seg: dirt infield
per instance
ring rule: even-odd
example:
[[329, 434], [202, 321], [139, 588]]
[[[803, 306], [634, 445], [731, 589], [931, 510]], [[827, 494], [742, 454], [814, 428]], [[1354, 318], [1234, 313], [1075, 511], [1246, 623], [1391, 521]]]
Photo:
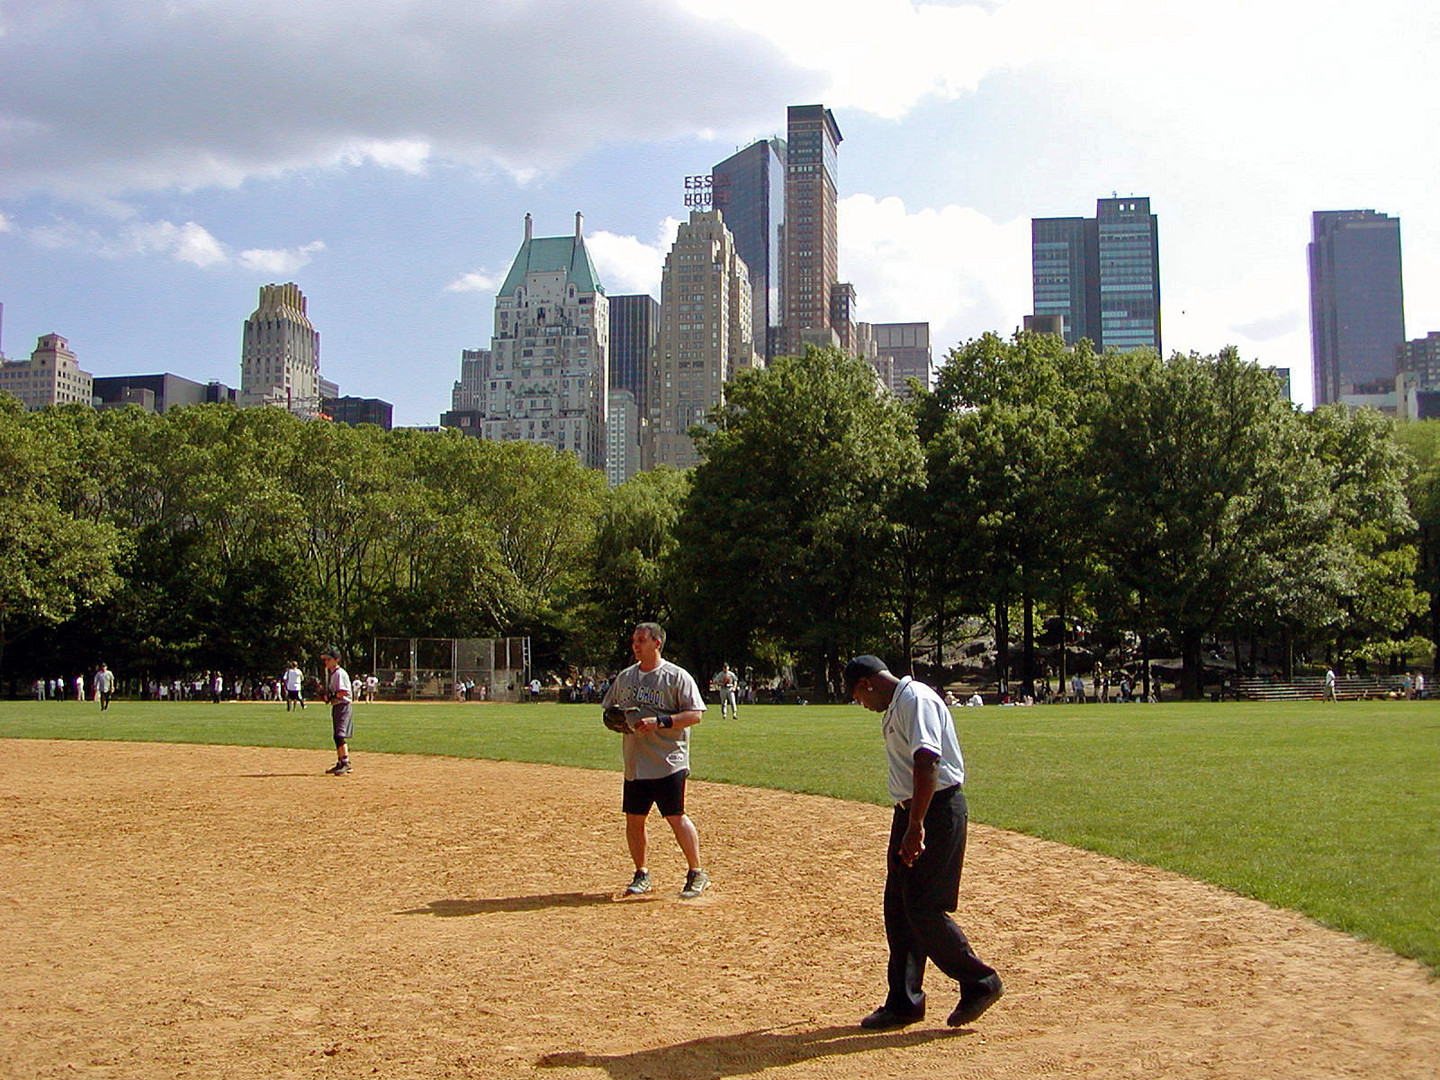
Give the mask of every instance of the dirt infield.
[[616, 901], [612, 895], [628, 878], [615, 775], [549, 767], [358, 753], [353, 776], [325, 777], [326, 751], [0, 740], [0, 1077], [37, 1078], [523, 1077], [700, 1080], [765, 1075], [789, 1078], [931, 1077], [1440, 1078], [1440, 987], [1418, 966], [1304, 920], [1176, 876], [992, 829], [973, 827], [959, 918], [984, 956], [1003, 972], [1008, 995], [971, 1029], [946, 1029], [954, 984], [931, 972], [932, 1019], [897, 1033], [864, 1033], [855, 1022], [883, 998], [884, 950], [879, 914], [886, 810], [831, 800], [692, 782], [691, 802], [715, 888], [692, 903], [675, 899], [685, 869], [667, 829], [652, 830], [657, 899]]

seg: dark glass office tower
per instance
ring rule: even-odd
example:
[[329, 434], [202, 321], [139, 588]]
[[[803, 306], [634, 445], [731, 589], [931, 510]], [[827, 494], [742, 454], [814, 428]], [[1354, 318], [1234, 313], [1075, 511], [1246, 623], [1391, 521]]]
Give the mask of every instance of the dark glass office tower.
[[1032, 219], [1033, 313], [1038, 316], [1062, 316], [1064, 320], [1064, 338], [1067, 345], [1073, 345], [1084, 338], [1099, 343], [1099, 272], [1088, 269], [1098, 267], [1096, 219], [1072, 218]]
[[646, 416], [647, 388], [650, 366], [659, 331], [659, 303], [648, 294], [614, 296], [609, 298], [610, 389], [628, 390], [632, 393], [640, 416]]
[[752, 291], [753, 340], [757, 351], [769, 360], [773, 355], [771, 327], [778, 326], [781, 320], [780, 300], [783, 274], [782, 248], [785, 207], [784, 191], [786, 144], [779, 138], [758, 141], [714, 166], [711, 174], [714, 203], [734, 238], [735, 250], [747, 265]]
[[1368, 210], [1314, 212], [1312, 219], [1312, 241], [1308, 248], [1315, 405], [1340, 401], [1344, 396], [1394, 392], [1397, 348], [1405, 343], [1399, 219]]
[[1097, 206], [1098, 264], [1101, 344], [1103, 348], [1125, 351], [1145, 346], [1161, 353], [1160, 293], [1156, 218], [1150, 211], [1148, 198], [1129, 198], [1099, 199]]
[[1150, 211], [1148, 198], [1127, 197], [1097, 200], [1097, 218], [1032, 218], [1032, 277], [1035, 316], [1064, 316], [1067, 345], [1087, 338], [1100, 350], [1113, 348], [1124, 351], [1145, 346], [1161, 352], [1160, 301], [1157, 218]]

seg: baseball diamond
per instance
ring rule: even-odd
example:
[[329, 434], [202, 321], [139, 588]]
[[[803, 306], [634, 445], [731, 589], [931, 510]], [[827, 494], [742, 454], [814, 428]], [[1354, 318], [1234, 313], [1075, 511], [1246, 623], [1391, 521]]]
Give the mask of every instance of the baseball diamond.
[[[1281, 910], [1173, 874], [974, 824], [960, 912], [1005, 975], [1007, 996], [979, 1022], [953, 1031], [939, 1014], [901, 1032], [864, 1032], [857, 1026], [884, 980], [885, 949], [878, 916], [888, 810], [834, 799], [695, 782], [689, 797], [704, 816], [715, 887], [694, 901], [675, 900], [685, 864], [675, 848], [656, 846], [654, 897], [616, 902], [615, 887], [629, 871], [615, 838], [618, 813], [614, 774], [549, 766], [373, 753], [345, 784], [318, 774], [313, 751], [135, 743], [91, 744], [75, 741], [0, 741], [0, 927], [0, 1075], [41, 1079], [80, 1075], [133, 1078], [510, 1077], [712, 1080], [782, 1072], [788, 1078], [1084, 1076], [1304, 1080], [1319, 1076], [1440, 1077], [1440, 988], [1419, 965]], [[933, 970], [926, 983], [939, 1002], [951, 989]]]

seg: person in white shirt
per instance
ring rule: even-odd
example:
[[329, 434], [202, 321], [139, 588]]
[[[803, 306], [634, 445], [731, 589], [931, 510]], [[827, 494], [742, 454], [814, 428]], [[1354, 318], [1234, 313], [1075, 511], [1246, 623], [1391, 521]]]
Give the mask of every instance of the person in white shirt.
[[957, 906], [969, 814], [963, 792], [964, 764], [951, 711], [935, 691], [910, 677], [898, 678], [873, 654], [853, 657], [843, 672], [846, 695], [867, 709], [884, 714], [881, 727], [886, 749], [889, 792], [895, 803], [887, 855], [887, 872], [884, 896], [884, 922], [889, 950], [887, 997], [883, 1005], [862, 1019], [861, 1027], [874, 1030], [904, 1027], [925, 1017], [926, 998], [922, 985], [927, 960], [960, 984], [960, 1000], [946, 1021], [950, 1027], [966, 1026], [980, 1017], [1004, 992], [999, 974], [976, 955], [963, 931], [950, 916]]
[[282, 680], [287, 711], [291, 711], [297, 706], [302, 709], [306, 707], [303, 695], [303, 674], [299, 667], [297, 662], [293, 661], [283, 674]]

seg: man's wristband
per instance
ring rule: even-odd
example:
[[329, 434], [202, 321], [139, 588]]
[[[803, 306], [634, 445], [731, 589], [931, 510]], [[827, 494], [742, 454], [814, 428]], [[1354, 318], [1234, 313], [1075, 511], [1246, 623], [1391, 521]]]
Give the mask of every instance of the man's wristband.
[[657, 721], [657, 726], [660, 728], [673, 728], [673, 718], [670, 716], [660, 716]]

